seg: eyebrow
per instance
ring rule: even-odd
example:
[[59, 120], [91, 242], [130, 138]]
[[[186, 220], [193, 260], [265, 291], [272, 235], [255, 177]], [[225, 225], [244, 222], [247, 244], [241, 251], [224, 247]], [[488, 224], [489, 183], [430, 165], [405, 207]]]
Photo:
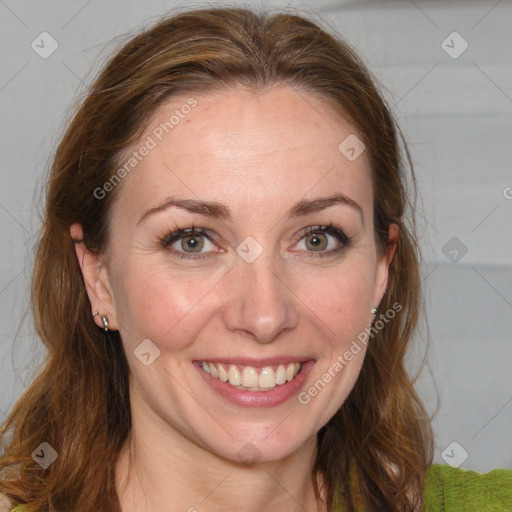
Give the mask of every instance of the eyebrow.
[[[161, 204], [146, 211], [137, 222], [137, 226], [152, 215], [166, 210], [172, 207], [180, 208], [190, 212], [213, 218], [219, 218], [228, 220], [232, 218], [229, 207], [219, 202], [212, 202], [189, 199], [179, 199], [172, 197], [167, 197]], [[301, 200], [292, 207], [287, 214], [288, 218], [300, 217], [319, 212], [325, 209], [338, 204], [352, 207], [358, 211], [364, 225], [364, 217], [363, 210], [359, 204], [352, 199], [341, 193], [337, 193], [326, 197], [309, 200]]]

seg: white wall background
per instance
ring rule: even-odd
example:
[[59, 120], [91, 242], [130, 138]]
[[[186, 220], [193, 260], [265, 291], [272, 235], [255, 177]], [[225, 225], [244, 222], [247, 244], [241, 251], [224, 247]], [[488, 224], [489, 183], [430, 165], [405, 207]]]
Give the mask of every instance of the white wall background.
[[[424, 286], [430, 330], [429, 361], [418, 382], [418, 390], [432, 413], [436, 407], [436, 385], [440, 406], [434, 421], [436, 440], [435, 460], [479, 471], [512, 466], [512, 86], [512, 1], [368, 1], [312, 0], [305, 2], [281, 2], [266, 0], [253, 5], [268, 7], [290, 6], [321, 15], [330, 27], [335, 27], [359, 51], [384, 86], [388, 102], [397, 115], [412, 150], [423, 199]], [[203, 2], [84, 0], [0, 0], [0, 106], [1, 110], [0, 245], [0, 421], [29, 382], [44, 351], [35, 337], [27, 305], [34, 236], [39, 226], [41, 179], [63, 124], [64, 116], [81, 86], [106, 55], [113, 37], [133, 31], [174, 7], [186, 5], [203, 6]], [[58, 49], [44, 60], [30, 46], [44, 30], [58, 42]], [[417, 369], [426, 346], [420, 339], [411, 353], [411, 369]], [[442, 42], [455, 30], [462, 38], [450, 36], [442, 49]], [[465, 46], [469, 48], [454, 59]]]

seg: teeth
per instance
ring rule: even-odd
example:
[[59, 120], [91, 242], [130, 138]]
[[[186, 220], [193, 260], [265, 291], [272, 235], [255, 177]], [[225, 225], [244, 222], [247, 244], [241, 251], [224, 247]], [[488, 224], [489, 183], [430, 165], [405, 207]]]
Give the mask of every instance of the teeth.
[[267, 367], [263, 368], [259, 377], [258, 386], [261, 387], [274, 388], [276, 385], [275, 374], [272, 368], [270, 367]]
[[284, 384], [287, 380], [286, 370], [284, 366], [280, 364], [276, 371], [275, 375], [275, 379], [276, 385], [280, 385]]
[[255, 369], [251, 367], [245, 367], [242, 372], [242, 385], [247, 388], [253, 388], [258, 386], [258, 375]]
[[241, 377], [240, 372], [239, 372], [237, 367], [233, 365], [231, 365], [228, 373], [229, 383], [234, 386], [240, 385], [241, 383]]
[[[229, 377], [228, 374], [222, 365], [219, 364], [218, 368], [219, 378], [222, 382], [224, 382], [228, 381]], [[204, 369], [204, 366], [203, 367]]]
[[241, 367], [234, 365], [221, 364], [202, 361], [201, 364], [203, 370], [223, 382], [227, 382], [238, 389], [246, 391], [267, 391], [294, 379], [299, 372], [301, 367], [301, 363], [290, 363], [286, 365], [278, 365], [275, 370], [270, 366], [262, 368], [258, 374], [258, 369], [249, 366]]
[[213, 363], [209, 363], [209, 367], [210, 373], [213, 377], [217, 378], [219, 377], [219, 373], [217, 369]]

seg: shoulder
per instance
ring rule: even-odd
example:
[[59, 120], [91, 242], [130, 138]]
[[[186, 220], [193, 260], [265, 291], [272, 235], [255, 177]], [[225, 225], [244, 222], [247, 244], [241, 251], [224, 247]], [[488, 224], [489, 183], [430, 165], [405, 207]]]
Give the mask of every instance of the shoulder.
[[439, 512], [443, 511], [470, 512], [508, 512], [512, 511], [512, 469], [496, 469], [482, 474], [474, 471], [455, 468], [445, 465], [436, 464], [429, 467], [425, 481], [423, 497], [424, 502], [422, 512]]
[[0, 512], [10, 512], [12, 507], [10, 500], [4, 495], [5, 494], [0, 493]]
[[0, 493], [0, 512], [11, 512], [11, 508], [12, 508], [10, 500], [4, 495]]
[[23, 506], [19, 506], [13, 507], [13, 506], [11, 502], [5, 495], [0, 493], [0, 512], [23, 512], [24, 508]]

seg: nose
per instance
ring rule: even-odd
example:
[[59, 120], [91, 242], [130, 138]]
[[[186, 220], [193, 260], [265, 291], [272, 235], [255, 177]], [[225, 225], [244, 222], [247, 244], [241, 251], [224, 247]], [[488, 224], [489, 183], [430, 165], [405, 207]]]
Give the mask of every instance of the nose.
[[267, 258], [262, 255], [254, 262], [248, 263], [241, 259], [237, 263], [230, 276], [225, 295], [227, 301], [223, 310], [223, 320], [228, 330], [252, 339], [263, 344], [271, 342], [283, 331], [295, 328], [299, 320], [299, 312], [296, 298], [287, 281], [283, 266], [278, 267], [272, 262], [271, 257]]

